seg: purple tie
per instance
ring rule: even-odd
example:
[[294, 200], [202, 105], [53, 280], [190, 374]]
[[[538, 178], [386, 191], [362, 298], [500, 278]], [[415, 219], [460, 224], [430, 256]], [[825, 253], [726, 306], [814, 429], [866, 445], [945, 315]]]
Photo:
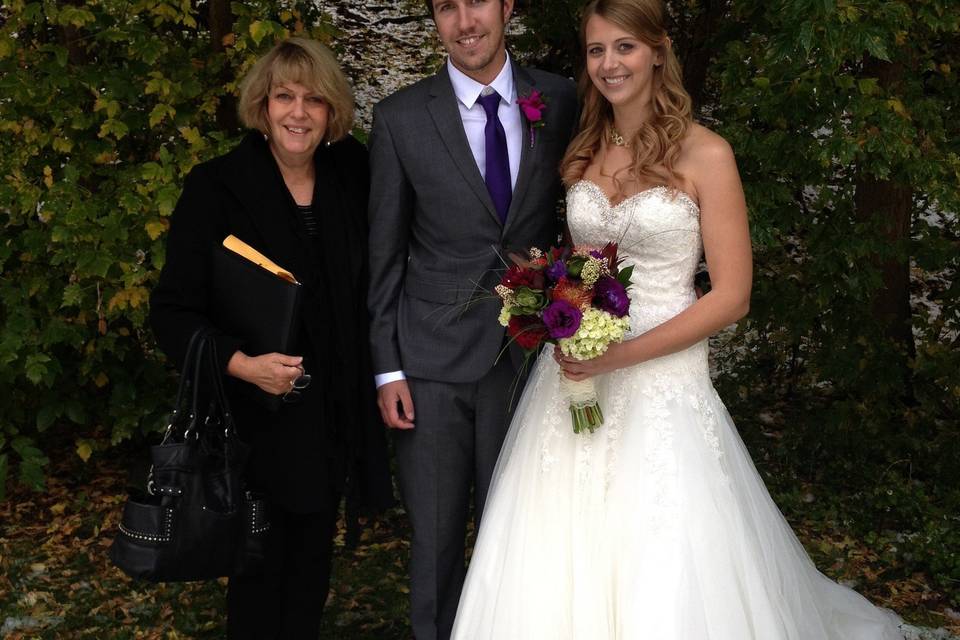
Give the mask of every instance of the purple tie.
[[500, 95], [494, 91], [487, 95], [481, 95], [478, 99], [484, 110], [487, 118], [484, 132], [485, 138], [485, 182], [501, 222], [505, 223], [512, 198], [512, 187], [505, 131], [498, 116], [498, 109], [500, 101]]

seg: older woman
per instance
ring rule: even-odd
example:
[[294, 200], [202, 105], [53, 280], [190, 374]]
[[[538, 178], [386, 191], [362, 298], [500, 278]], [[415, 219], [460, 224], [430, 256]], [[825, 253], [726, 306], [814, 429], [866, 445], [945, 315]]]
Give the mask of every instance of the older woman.
[[[248, 469], [249, 483], [270, 496], [272, 525], [263, 576], [231, 578], [228, 590], [228, 638], [316, 638], [329, 585], [332, 543], [338, 507], [350, 471], [351, 485], [378, 506], [390, 498], [381, 425], [376, 417], [366, 335], [365, 215], [368, 181], [366, 149], [349, 135], [353, 119], [353, 102], [350, 88], [332, 53], [318, 42], [294, 37], [277, 45], [253, 67], [242, 83], [239, 112], [245, 125], [253, 129], [233, 151], [192, 169], [171, 221], [165, 265], [151, 299], [151, 321], [161, 348], [180, 366], [190, 337], [200, 327], [213, 330], [241, 437], [252, 445], [253, 453]], [[210, 262], [214, 247], [231, 233], [295, 274], [304, 287], [297, 353], [246, 353], [243, 335], [230, 335], [215, 325], [216, 310], [210, 308]], [[287, 394], [305, 370], [313, 381], [273, 413], [251, 399], [255, 386], [270, 394]]]

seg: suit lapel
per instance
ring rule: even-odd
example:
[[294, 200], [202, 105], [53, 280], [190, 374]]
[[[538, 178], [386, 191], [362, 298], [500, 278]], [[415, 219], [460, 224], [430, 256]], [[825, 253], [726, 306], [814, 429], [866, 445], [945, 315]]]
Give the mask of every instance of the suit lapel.
[[[531, 142], [531, 126], [521, 110], [522, 134], [521, 156], [517, 179], [504, 231], [508, 229], [522, 210], [522, 202], [531, 181], [533, 169], [539, 160], [541, 145], [536, 143], [536, 138]], [[518, 64], [514, 63], [514, 82], [518, 97], [527, 97], [535, 87], [534, 79], [524, 70]]]
[[467, 140], [455, 95], [449, 77], [446, 65], [443, 65], [435, 77], [431, 89], [431, 100], [426, 105], [443, 142], [454, 161], [454, 163], [466, 182], [485, 206], [490, 216], [500, 225], [500, 220]]

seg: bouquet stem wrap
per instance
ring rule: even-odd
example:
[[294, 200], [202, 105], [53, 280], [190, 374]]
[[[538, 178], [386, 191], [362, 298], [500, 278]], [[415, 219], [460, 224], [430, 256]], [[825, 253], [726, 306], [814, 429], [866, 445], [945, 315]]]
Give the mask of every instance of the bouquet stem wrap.
[[566, 378], [561, 371], [561, 389], [567, 397], [572, 420], [574, 433], [579, 434], [585, 431], [592, 432], [604, 422], [603, 414], [599, 404], [594, 379], [590, 378], [582, 381], [576, 381]]

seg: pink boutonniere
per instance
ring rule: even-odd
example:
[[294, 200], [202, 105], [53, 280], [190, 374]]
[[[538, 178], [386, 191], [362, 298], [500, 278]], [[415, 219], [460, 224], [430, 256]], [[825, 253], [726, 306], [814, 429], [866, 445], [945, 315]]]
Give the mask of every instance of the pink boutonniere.
[[532, 149], [535, 142], [535, 129], [545, 126], [544, 113], [547, 107], [546, 100], [542, 93], [534, 89], [526, 96], [522, 96], [518, 98], [517, 102], [530, 127], [530, 145]]

